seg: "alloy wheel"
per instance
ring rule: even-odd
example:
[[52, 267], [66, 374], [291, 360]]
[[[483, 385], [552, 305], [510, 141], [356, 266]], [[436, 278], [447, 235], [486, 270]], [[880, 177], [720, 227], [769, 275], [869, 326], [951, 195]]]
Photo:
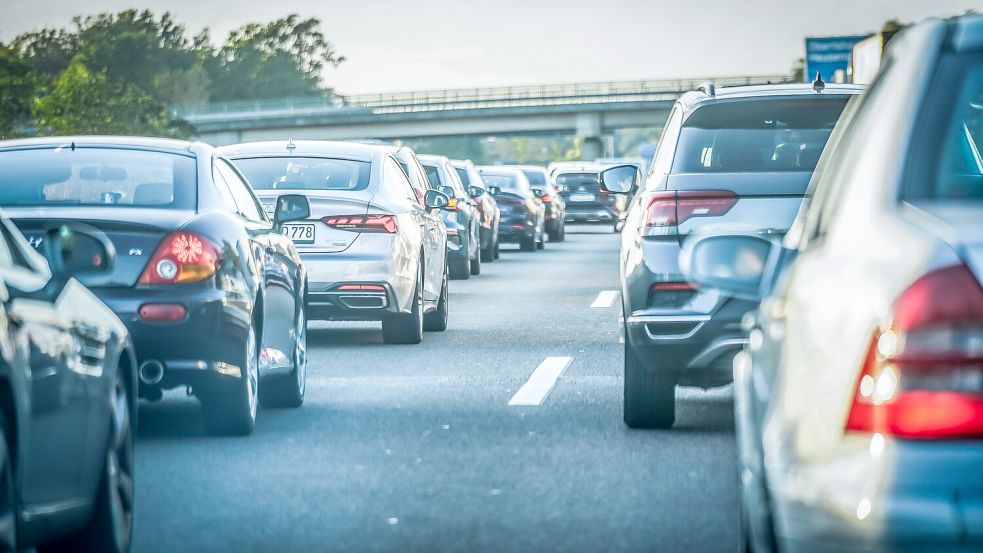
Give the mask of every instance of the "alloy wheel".
[[134, 496], [134, 470], [133, 441], [130, 406], [130, 400], [121, 376], [117, 378], [112, 397], [112, 422], [110, 446], [106, 458], [106, 475], [109, 495], [111, 524], [115, 535], [115, 543], [120, 544], [122, 550], [129, 549], [123, 545], [129, 543], [132, 533]]

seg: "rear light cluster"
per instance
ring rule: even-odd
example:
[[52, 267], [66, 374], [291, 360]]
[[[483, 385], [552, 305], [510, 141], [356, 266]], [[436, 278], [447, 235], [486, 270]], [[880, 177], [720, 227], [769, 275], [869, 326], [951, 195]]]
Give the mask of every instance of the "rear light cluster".
[[966, 265], [956, 265], [926, 274], [904, 291], [893, 306], [892, 320], [875, 333], [865, 359], [846, 426], [848, 430], [875, 432], [908, 438], [932, 439], [983, 438], [983, 290]]
[[698, 289], [696, 285], [686, 282], [660, 282], [652, 285], [649, 290], [648, 303], [648, 307], [665, 308], [675, 308], [682, 307], [694, 296]]
[[380, 285], [358, 284], [346, 284], [340, 285], [337, 289], [341, 291], [362, 291], [383, 292], [386, 290], [384, 286]]
[[706, 190], [702, 191], [665, 191], [653, 193], [646, 210], [645, 227], [670, 227], [679, 225], [691, 218], [696, 217], [725, 215], [737, 202], [738, 198], [733, 192], [722, 190]]
[[539, 198], [542, 202], [547, 203], [548, 203], [552, 202], [553, 198], [552, 194], [546, 193], [541, 195], [540, 194]]
[[395, 234], [398, 229], [397, 222], [394, 216], [390, 215], [375, 215], [367, 214], [365, 215], [345, 215], [327, 216], [321, 219], [324, 224], [335, 229], [354, 232], [377, 233], [386, 233]]
[[220, 259], [220, 250], [218, 246], [206, 238], [194, 233], [181, 231], [167, 235], [161, 242], [138, 280], [138, 284], [145, 285], [190, 283], [203, 281], [213, 276], [217, 271]]

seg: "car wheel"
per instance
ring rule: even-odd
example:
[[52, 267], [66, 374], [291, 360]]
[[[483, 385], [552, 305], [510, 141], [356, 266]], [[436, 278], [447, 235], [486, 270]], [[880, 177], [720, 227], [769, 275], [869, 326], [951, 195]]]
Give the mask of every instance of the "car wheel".
[[625, 332], [624, 385], [624, 423], [631, 428], [669, 428], [673, 425], [675, 417], [675, 382], [664, 375], [646, 369], [633, 351], [627, 332]]
[[125, 553], [129, 551], [132, 538], [134, 495], [134, 459], [132, 415], [133, 403], [124, 380], [125, 374], [118, 371], [109, 401], [111, 413], [103, 471], [92, 516], [88, 524], [75, 534], [39, 548], [41, 552], [60, 551], [102, 553]]
[[15, 486], [13, 460], [10, 454], [12, 450], [7, 440], [9, 435], [5, 421], [0, 414], [0, 552], [12, 552], [17, 551], [17, 517], [16, 513], [17, 495]]
[[438, 302], [437, 309], [433, 312], [424, 315], [424, 330], [431, 331], [443, 331], [447, 328], [449, 308], [448, 277], [446, 269], [445, 270], [441, 290]]
[[294, 351], [293, 356], [293, 367], [291, 372], [287, 375], [264, 380], [260, 393], [260, 400], [264, 407], [282, 407], [293, 408], [300, 407], [304, 401], [306, 390], [307, 366], [307, 322], [304, 308], [302, 304], [298, 310], [297, 318], [293, 332]]
[[481, 262], [493, 262], [496, 258], [496, 250], [497, 244], [495, 239], [490, 239], [488, 246], [482, 249], [481, 248], [480, 257]]
[[500, 244], [498, 239], [496, 236], [494, 247], [494, 259], [497, 260], [500, 258]]
[[414, 292], [414, 297], [410, 314], [400, 314], [392, 315], [383, 320], [382, 325], [384, 343], [391, 344], [416, 344], [422, 342], [424, 320], [422, 286], [422, 261], [421, 264], [421, 273], [418, 277]]
[[471, 275], [470, 264], [470, 245], [465, 245], [464, 248], [463, 255], [453, 257], [449, 259], [450, 275], [450, 279], [461, 280], [465, 280], [469, 279]]
[[484, 254], [480, 252], [470, 261], [470, 265], [469, 267], [471, 275], [480, 275], [481, 271], [481, 265]]
[[206, 392], [202, 400], [206, 430], [213, 434], [248, 435], [254, 430], [258, 404], [258, 364], [259, 348], [257, 342], [255, 324], [251, 324], [244, 345], [243, 359], [240, 365], [240, 377], [233, 382], [226, 382], [226, 377], [221, 377], [221, 381]]
[[539, 239], [535, 242], [535, 247], [537, 250], [541, 250], [545, 248], [545, 244], [546, 240], [545, 231], [541, 231], [539, 234]]
[[536, 251], [536, 242], [534, 234], [533, 236], [523, 236], [520, 240], [520, 250], [526, 252]]

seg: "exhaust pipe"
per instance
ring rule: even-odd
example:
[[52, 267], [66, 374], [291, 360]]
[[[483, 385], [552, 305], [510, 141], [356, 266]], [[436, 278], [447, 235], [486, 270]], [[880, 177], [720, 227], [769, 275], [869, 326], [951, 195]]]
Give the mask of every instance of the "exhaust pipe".
[[138, 371], [139, 378], [142, 383], [151, 386], [160, 383], [164, 376], [164, 366], [160, 361], [154, 360], [147, 360], [140, 364]]

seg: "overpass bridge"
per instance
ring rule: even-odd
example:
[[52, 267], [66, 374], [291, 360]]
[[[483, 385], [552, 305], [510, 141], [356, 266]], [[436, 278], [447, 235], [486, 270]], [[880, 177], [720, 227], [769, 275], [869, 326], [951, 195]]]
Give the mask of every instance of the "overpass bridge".
[[618, 129], [654, 127], [662, 125], [675, 98], [705, 81], [714, 82], [718, 87], [789, 82], [790, 76], [730, 77], [695, 79], [633, 81], [463, 89], [219, 103], [196, 107], [177, 107], [173, 113], [196, 126], [199, 139], [218, 145], [249, 141], [291, 138], [298, 139], [373, 139], [390, 140], [442, 136], [574, 134], [583, 138], [583, 155], [586, 160], [601, 157], [604, 136]]

